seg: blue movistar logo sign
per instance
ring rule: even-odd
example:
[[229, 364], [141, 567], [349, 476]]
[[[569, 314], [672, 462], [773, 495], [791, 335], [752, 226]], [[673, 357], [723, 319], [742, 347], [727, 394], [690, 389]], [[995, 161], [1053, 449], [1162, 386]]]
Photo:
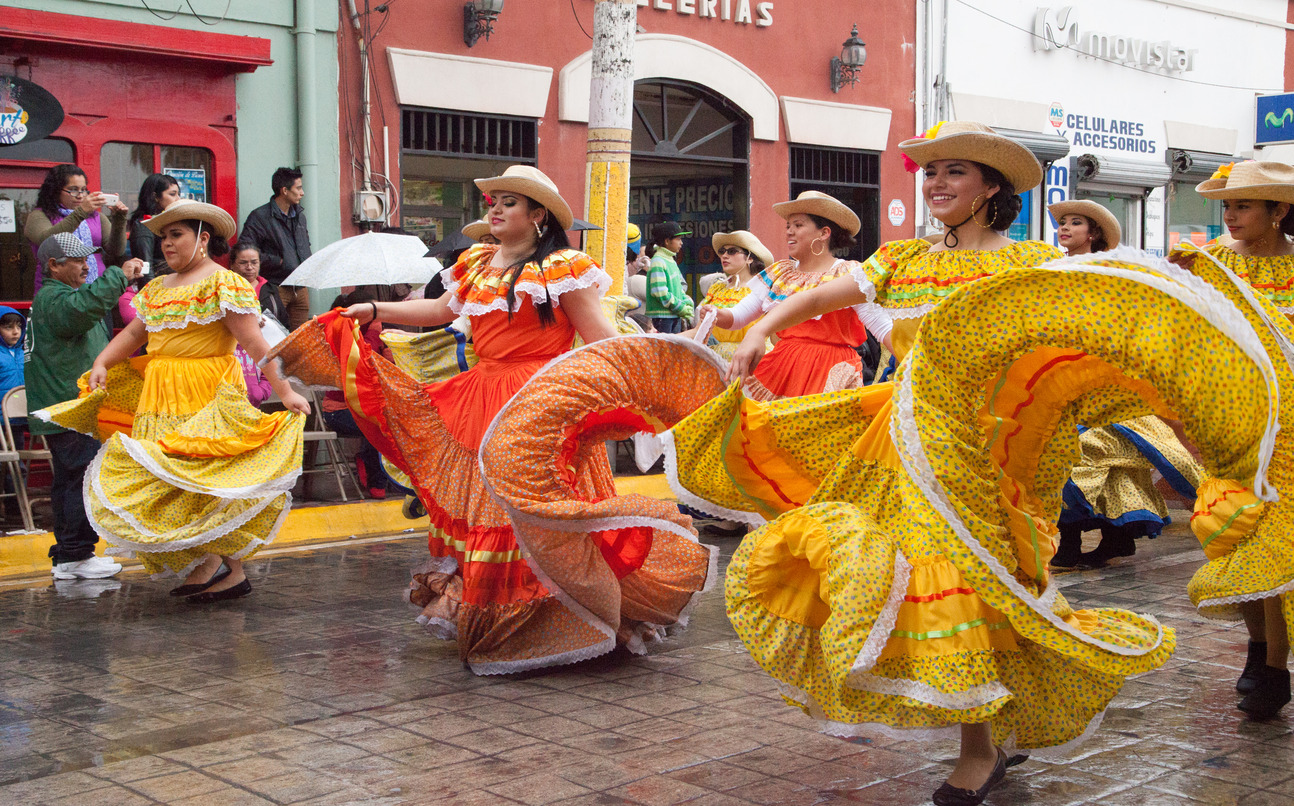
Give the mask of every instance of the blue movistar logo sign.
[[1294, 142], [1294, 93], [1284, 93], [1256, 97], [1256, 114], [1255, 145], [1266, 145], [1287, 142]]

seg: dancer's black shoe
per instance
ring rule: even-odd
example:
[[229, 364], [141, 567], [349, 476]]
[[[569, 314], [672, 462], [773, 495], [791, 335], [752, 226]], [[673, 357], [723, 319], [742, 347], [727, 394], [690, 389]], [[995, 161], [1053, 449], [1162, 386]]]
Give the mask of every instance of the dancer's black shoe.
[[1238, 693], [1247, 694], [1254, 690], [1257, 684], [1259, 670], [1266, 665], [1267, 647], [1267, 642], [1256, 642], [1251, 640], [1248, 644], [1247, 658], [1243, 671], [1236, 683], [1235, 688]]
[[1263, 665], [1258, 673], [1255, 688], [1243, 698], [1238, 707], [1249, 715], [1251, 719], [1259, 721], [1272, 718], [1286, 705], [1291, 701], [1291, 679], [1289, 670], [1275, 668]]
[[1007, 758], [1002, 750], [998, 748], [998, 760], [984, 785], [976, 790], [962, 789], [951, 785], [945, 781], [933, 794], [932, 798], [935, 806], [977, 806], [982, 803], [994, 786], [1001, 782], [1006, 774]]

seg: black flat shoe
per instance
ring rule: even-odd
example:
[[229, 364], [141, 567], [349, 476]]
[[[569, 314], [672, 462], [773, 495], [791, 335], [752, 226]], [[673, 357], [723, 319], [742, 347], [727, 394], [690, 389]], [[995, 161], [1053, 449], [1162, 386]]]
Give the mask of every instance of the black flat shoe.
[[231, 573], [230, 569], [222, 564], [222, 566], [213, 577], [204, 583], [184, 584], [170, 590], [170, 596], [190, 596], [201, 592], [218, 583], [227, 577]]
[[1257, 685], [1259, 670], [1266, 665], [1267, 643], [1261, 642], [1249, 641], [1246, 661], [1243, 671], [1236, 683], [1235, 688], [1238, 693], [1247, 694], [1253, 691]]
[[1071, 530], [1065, 527], [1061, 527], [1059, 545], [1056, 553], [1050, 561], [1050, 565], [1054, 568], [1074, 568], [1079, 564], [1082, 554], [1082, 532]]
[[250, 594], [252, 590], [249, 580], [245, 579], [243, 581], [229, 588], [220, 591], [199, 593], [188, 597], [187, 602], [198, 604], [205, 604], [237, 599]]
[[1003, 751], [999, 747], [997, 763], [984, 785], [977, 790], [971, 790], [954, 787], [945, 781], [933, 794], [932, 798], [935, 806], [977, 806], [983, 802], [993, 787], [1002, 781], [1006, 775], [1007, 759]]
[[1272, 718], [1286, 705], [1291, 701], [1291, 677], [1288, 669], [1279, 669], [1263, 665], [1258, 671], [1255, 688], [1243, 698], [1237, 707], [1247, 713], [1252, 720], [1260, 721]]

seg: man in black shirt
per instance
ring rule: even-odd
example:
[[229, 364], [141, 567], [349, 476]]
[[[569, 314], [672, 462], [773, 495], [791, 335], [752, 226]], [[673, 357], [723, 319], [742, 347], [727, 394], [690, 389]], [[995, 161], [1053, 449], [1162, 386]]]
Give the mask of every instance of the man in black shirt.
[[271, 283], [279, 287], [280, 296], [287, 311], [289, 328], [294, 329], [309, 320], [309, 288], [283, 285], [283, 280], [312, 253], [305, 213], [300, 204], [304, 196], [301, 170], [281, 166], [273, 173], [272, 182], [274, 195], [268, 203], [251, 211], [242, 228], [238, 241], [254, 243], [261, 252], [261, 274]]

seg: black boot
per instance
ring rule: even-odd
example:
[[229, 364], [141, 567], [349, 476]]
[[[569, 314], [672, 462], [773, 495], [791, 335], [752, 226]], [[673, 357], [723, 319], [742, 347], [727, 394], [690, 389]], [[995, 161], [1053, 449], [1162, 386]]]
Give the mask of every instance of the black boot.
[[1060, 542], [1057, 552], [1051, 560], [1050, 565], [1057, 568], [1072, 568], [1077, 565], [1081, 557], [1082, 531], [1072, 524], [1060, 524], [1059, 528], [1060, 534]]
[[1238, 707], [1254, 720], [1265, 720], [1274, 717], [1291, 699], [1290, 674], [1287, 669], [1263, 665], [1258, 671], [1256, 684], [1253, 690], [1243, 698]]
[[1236, 691], [1242, 694], [1247, 694], [1255, 689], [1260, 669], [1265, 666], [1267, 653], [1267, 642], [1256, 642], [1251, 640], [1248, 644], [1247, 659], [1243, 670], [1235, 686]]
[[1082, 564], [1095, 568], [1103, 567], [1111, 558], [1135, 555], [1135, 528], [1125, 527], [1107, 526], [1101, 528], [1102, 538], [1097, 548], [1090, 552], [1082, 554], [1081, 559]]

